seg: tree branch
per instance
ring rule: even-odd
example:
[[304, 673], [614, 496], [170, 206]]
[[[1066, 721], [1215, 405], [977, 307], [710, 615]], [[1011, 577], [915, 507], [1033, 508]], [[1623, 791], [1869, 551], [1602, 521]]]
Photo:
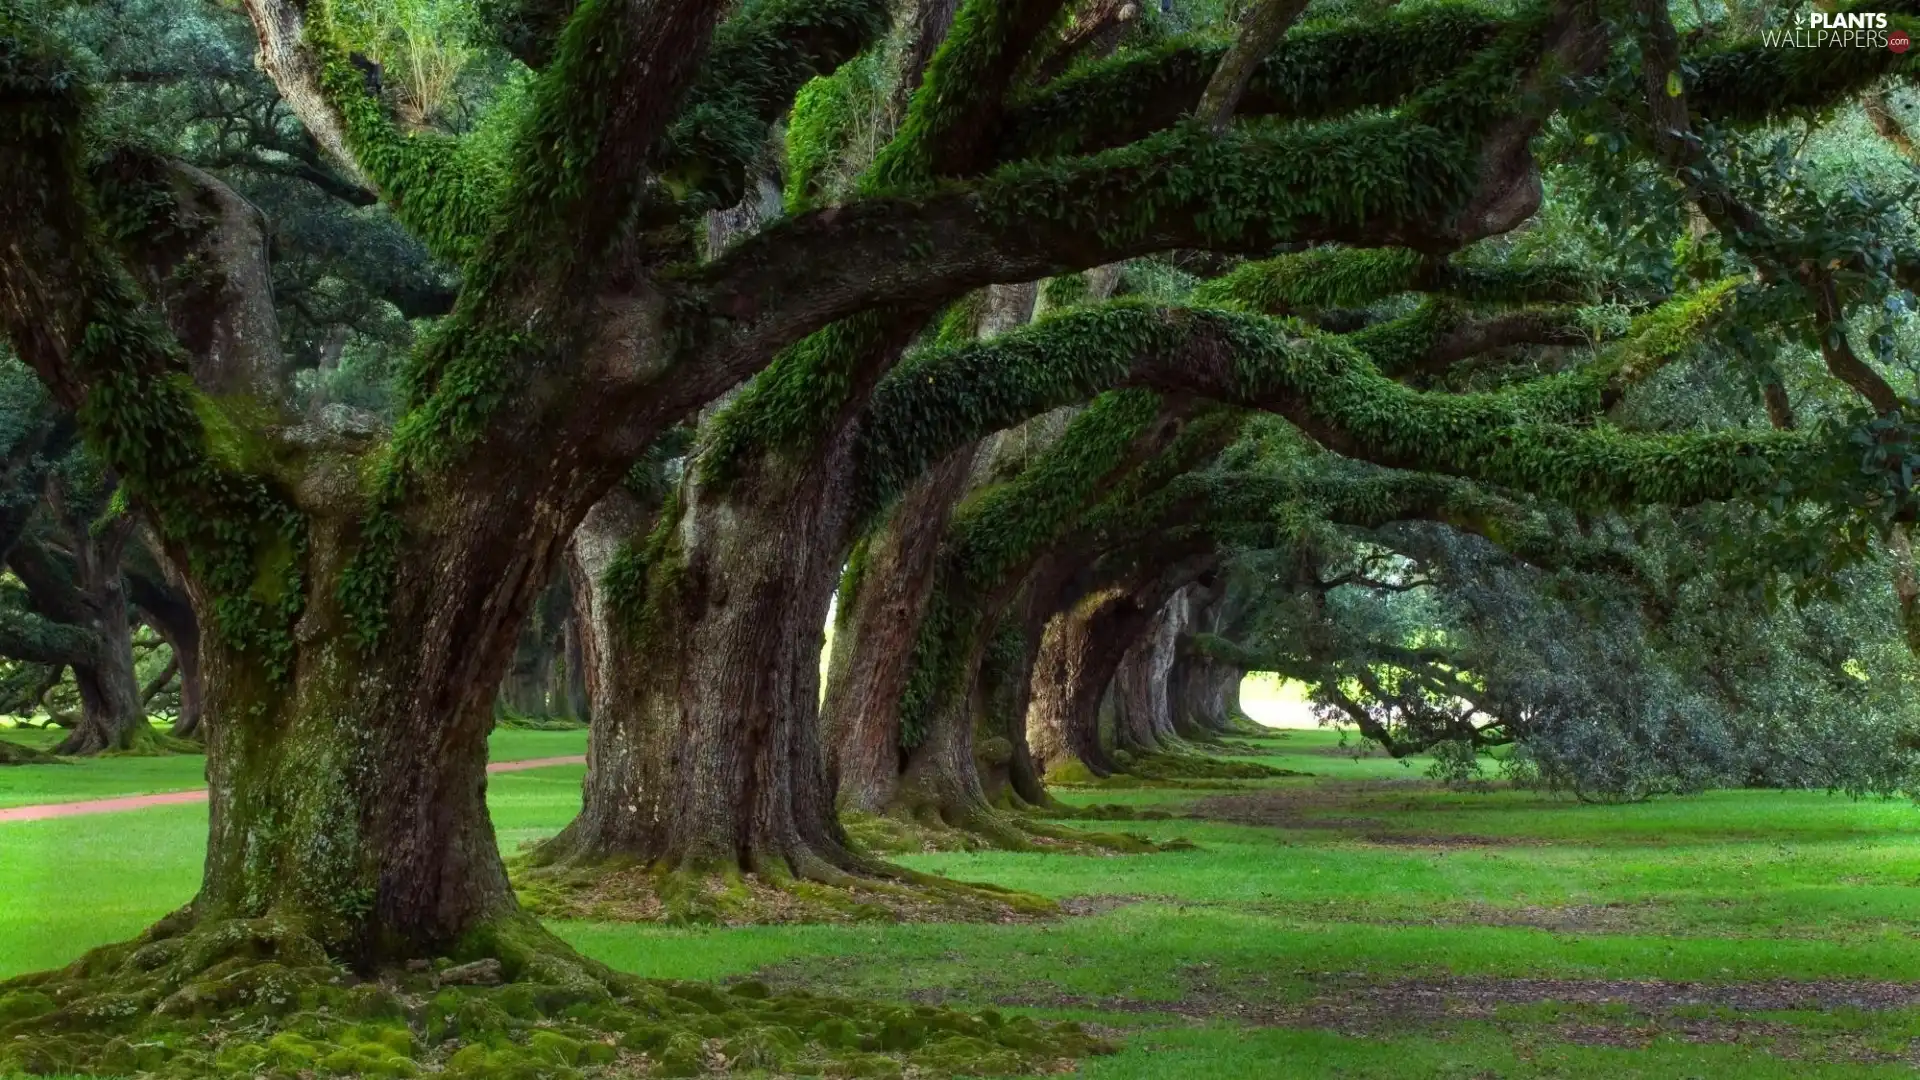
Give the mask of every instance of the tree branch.
[[1238, 105], [1257, 69], [1267, 58], [1307, 6], [1307, 0], [1261, 0], [1221, 60], [1202, 93], [1194, 114], [1197, 120], [1217, 133], [1226, 130]]
[[[1784, 266], [1770, 255], [1772, 229], [1759, 211], [1745, 203], [1722, 179], [1690, 128], [1688, 91], [1682, 79], [1679, 40], [1666, 6], [1659, 0], [1635, 0], [1635, 15], [1642, 56], [1643, 86], [1655, 156], [1680, 177], [1702, 214], [1718, 228], [1732, 246], [1750, 258], [1767, 278], [1798, 281], [1811, 295], [1823, 358], [1830, 373], [1863, 397], [1881, 415], [1899, 410], [1903, 401], [1887, 380], [1856, 354], [1847, 339], [1838, 293], [1831, 269], [1810, 259], [1797, 266]], [[1831, 50], [1837, 53], [1875, 50]]]
[[1584, 504], [1700, 501], [1750, 490], [1819, 451], [1805, 436], [1736, 433], [1659, 437], [1567, 426], [1603, 414], [1628, 386], [1684, 353], [1733, 307], [1733, 283], [1724, 282], [1643, 315], [1630, 334], [1582, 368], [1490, 394], [1421, 393], [1385, 377], [1352, 346], [1334, 335], [1290, 336], [1269, 319], [1211, 310], [1165, 309], [1121, 302], [1068, 313], [979, 344], [922, 353], [893, 373], [875, 396], [861, 429], [862, 500], [880, 506], [935, 457], [982, 434], [1116, 386], [1143, 387], [1277, 412], [1340, 454], [1388, 465], [1471, 476]]
[[243, 395], [270, 406], [284, 406], [291, 400], [291, 372], [280, 347], [280, 332], [272, 296], [268, 225], [263, 214], [222, 182], [196, 167], [129, 149], [114, 153], [96, 173], [96, 185], [118, 222], [136, 274], [182, 346], [189, 350], [195, 383], [209, 393], [224, 396]]

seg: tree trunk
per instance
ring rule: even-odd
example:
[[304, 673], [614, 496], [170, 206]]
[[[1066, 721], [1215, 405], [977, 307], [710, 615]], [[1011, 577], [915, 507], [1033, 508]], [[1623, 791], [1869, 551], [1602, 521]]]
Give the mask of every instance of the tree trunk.
[[935, 580], [941, 536], [972, 469], [976, 446], [971, 444], [943, 461], [913, 484], [888, 519], [859, 550], [841, 593], [822, 719], [822, 731], [838, 804], [843, 808], [879, 814], [891, 804], [903, 766], [900, 733], [900, 700], [909, 677], [921, 617]]
[[1171, 694], [1176, 717], [1185, 726], [1180, 729], [1191, 737], [1209, 738], [1233, 731], [1235, 718], [1239, 713], [1238, 697], [1240, 684], [1247, 672], [1204, 655], [1184, 651], [1177, 659], [1170, 682]]
[[858, 864], [835, 817], [818, 733], [819, 669], [825, 623], [844, 547], [846, 494], [834, 480], [844, 474], [852, 440], [837, 436], [823, 457], [799, 463], [766, 454], [753, 477], [719, 491], [692, 475], [682, 485], [675, 526], [647, 556], [644, 600], [626, 607], [603, 595], [594, 605], [599, 659], [588, 658], [594, 723], [583, 809], [573, 824], [542, 851], [543, 862], [630, 858], [661, 869], [701, 872], [730, 869], [835, 881]]
[[[990, 466], [993, 453], [976, 441], [955, 450], [910, 486], [884, 525], [865, 540], [843, 593], [821, 722], [837, 799], [843, 807], [877, 814], [895, 806], [900, 778], [914, 766], [902, 750], [900, 703], [911, 676], [922, 618], [938, 577], [941, 543], [956, 504]], [[1039, 297], [1036, 284], [991, 286], [975, 332], [983, 341], [1030, 321]]]
[[1159, 753], [1174, 749], [1178, 741], [1172, 726], [1168, 687], [1177, 622], [1176, 601], [1170, 601], [1152, 620], [1148, 628], [1128, 649], [1116, 671], [1113, 685], [1116, 709], [1116, 746], [1134, 753]]
[[554, 658], [550, 645], [548, 629], [536, 614], [523, 629], [510, 666], [501, 686], [500, 701], [506, 710], [522, 716], [539, 717], [548, 715], [548, 695]]
[[[614, 592], [607, 575], [616, 566], [626, 544], [642, 542], [649, 532], [659, 511], [658, 500], [644, 500], [619, 487], [596, 503], [576, 529], [567, 549], [567, 570], [573, 598], [575, 635], [580, 651], [578, 671], [584, 687], [587, 714], [597, 719], [611, 716], [618, 703], [631, 700], [635, 692], [630, 683], [639, 673], [628, 652], [619, 647], [618, 638], [628, 630], [614, 606]], [[608, 751], [598, 749], [603, 736], [597, 725], [589, 743], [589, 788], [594, 784], [593, 762]]]
[[973, 701], [978, 711], [974, 721], [977, 771], [989, 802], [997, 807], [1044, 806], [1048, 801], [1034, 768], [1025, 738], [1024, 727], [1032, 654], [1021, 613], [1017, 605], [993, 639], [981, 666]]
[[123, 514], [96, 528], [83, 507], [73, 506], [64, 485], [56, 478], [48, 483], [46, 497], [51, 517], [62, 525], [69, 551], [64, 553], [30, 538], [20, 540], [9, 555], [8, 564], [27, 589], [33, 606], [47, 617], [76, 628], [92, 641], [91, 647], [69, 658], [81, 702], [79, 721], [53, 753], [61, 755], [84, 755], [155, 747], [158, 737], [147, 719], [134, 664], [131, 617], [122, 566], [123, 553], [135, 526]]
[[1116, 765], [1099, 744], [1099, 711], [1102, 699], [1130, 648], [1148, 632], [1155, 616], [1176, 592], [1212, 568], [1214, 557], [1211, 553], [1187, 554], [1158, 561], [1144, 582], [1133, 575], [1098, 585], [1058, 613], [1047, 626], [1034, 676], [1033, 701], [1028, 717], [1029, 741], [1043, 776], [1078, 779], [1111, 775]]
[[132, 549], [125, 579], [129, 597], [149, 625], [153, 626], [167, 643], [178, 666], [180, 679], [179, 706], [171, 734], [177, 738], [199, 738], [205, 717], [199, 623], [188, 598], [184, 579], [172, 568], [149, 533], [143, 529], [142, 543]]
[[[274, 679], [261, 648], [236, 647], [212, 632], [202, 639], [201, 661], [206, 694], [210, 827], [204, 882], [192, 910], [197, 920], [289, 918], [335, 957], [366, 972], [411, 959], [493, 950], [477, 935], [519, 918], [487, 807], [487, 737], [500, 678], [558, 549], [551, 531], [566, 518], [502, 512], [479, 500], [441, 506], [442, 533], [410, 536], [383, 597], [384, 627], [373, 647], [362, 647], [339, 599], [360, 524], [354, 516], [309, 518], [302, 615], [293, 631], [286, 676]], [[196, 607], [204, 611], [210, 600], [194, 581]]]
[[1027, 719], [1028, 741], [1036, 767], [1045, 781], [1073, 780], [1111, 776], [1117, 768], [1100, 743], [1098, 714], [1103, 695], [1126, 647], [1113, 648], [1096, 635], [1096, 616], [1104, 605], [1113, 601], [1111, 595], [1099, 594], [1084, 598], [1054, 616], [1046, 626], [1032, 678], [1031, 703]]
[[582, 612], [576, 600], [565, 626], [565, 660], [566, 680], [564, 688], [566, 716], [582, 720], [590, 720], [591, 716], [585, 670], [586, 659]]
[[94, 663], [72, 665], [81, 704], [80, 722], [53, 752], [59, 755], [83, 755], [136, 749], [155, 740], [157, 735], [146, 716], [132, 650], [132, 631], [124, 591], [116, 584], [88, 597], [99, 604], [99, 615], [95, 624], [101, 647]]

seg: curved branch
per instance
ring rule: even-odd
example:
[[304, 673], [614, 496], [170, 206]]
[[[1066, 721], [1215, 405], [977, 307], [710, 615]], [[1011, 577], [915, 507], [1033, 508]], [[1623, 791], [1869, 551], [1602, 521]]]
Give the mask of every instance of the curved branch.
[[1576, 304], [1595, 300], [1603, 284], [1588, 269], [1568, 264], [1532, 261], [1515, 266], [1482, 265], [1432, 257], [1406, 248], [1314, 248], [1244, 265], [1201, 285], [1195, 292], [1196, 302], [1274, 315], [1363, 307], [1405, 292], [1434, 293], [1473, 303], [1512, 304]]
[[98, 664], [105, 645], [95, 633], [81, 626], [57, 622], [33, 613], [19, 610], [0, 610], [0, 656], [21, 661], [62, 665], [94, 666]]
[[1562, 308], [1527, 309], [1477, 318], [1447, 303], [1429, 303], [1408, 316], [1370, 326], [1345, 336], [1348, 341], [1367, 354], [1384, 375], [1395, 378], [1442, 373], [1459, 362], [1503, 348], [1525, 345], [1548, 346], [1578, 346], [1590, 344], [1593, 338], [1578, 309]]
[[921, 354], [897, 370], [877, 392], [861, 432], [861, 502], [877, 507], [945, 450], [1043, 411], [1115, 386], [1144, 387], [1277, 412], [1338, 453], [1383, 464], [1464, 475], [1581, 503], [1696, 502], [1752, 490], [1820, 449], [1805, 436], [1782, 433], [1738, 433], [1659, 437], [1568, 426], [1605, 413], [1629, 385], [1686, 352], [1733, 307], [1733, 282], [1723, 282], [1643, 315], [1630, 334], [1583, 368], [1489, 394], [1420, 393], [1385, 377], [1347, 342], [1330, 335], [1292, 336], [1269, 319], [1214, 310], [1166, 309], [1121, 302], [1062, 315], [983, 343]]
[[192, 165], [122, 148], [96, 170], [96, 185], [128, 251], [132, 268], [176, 338], [191, 356], [195, 384], [212, 395], [246, 396], [272, 407], [289, 401], [292, 373], [280, 346], [280, 329], [274, 306], [269, 261], [269, 227], [263, 214], [216, 177]]
[[[1295, 29], [1256, 69], [1235, 111], [1241, 115], [1281, 116], [1299, 120], [1323, 119], [1367, 107], [1390, 105], [1450, 77], [1499, 36], [1509, 23], [1476, 4], [1438, 4], [1329, 27]], [[1181, 42], [1151, 50], [1129, 53], [1076, 70], [1032, 93], [1009, 113], [999, 140], [999, 161], [1091, 153], [1129, 143], [1175, 125], [1192, 110], [1227, 51], [1227, 45]]]

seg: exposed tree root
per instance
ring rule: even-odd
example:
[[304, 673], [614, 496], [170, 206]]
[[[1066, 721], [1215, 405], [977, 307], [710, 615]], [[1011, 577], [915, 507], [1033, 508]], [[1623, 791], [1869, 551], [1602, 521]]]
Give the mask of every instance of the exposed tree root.
[[0, 738], [0, 766], [36, 764], [53, 764], [62, 763], [58, 758], [28, 746]]
[[205, 746], [198, 741], [174, 736], [143, 723], [131, 731], [129, 744], [123, 748], [101, 745], [85, 738], [85, 732], [77, 730], [51, 752], [58, 756], [80, 756], [106, 758], [117, 757], [149, 757], [179, 754], [205, 754]]
[[[1191, 850], [1194, 845], [1184, 840], [1158, 841], [1136, 834], [1093, 831], [1058, 825], [1044, 818], [1086, 818], [1090, 820], [1154, 820], [1151, 815], [1134, 816], [1086, 814], [1057, 802], [1045, 808], [1010, 808], [966, 815], [955, 825], [930, 814], [912, 820], [896, 816], [843, 815], [849, 834], [871, 851], [887, 854], [990, 850], [1047, 852], [1086, 855], [1150, 853], [1171, 850]], [[1162, 812], [1158, 819], [1172, 817]]]
[[[1011, 922], [1059, 916], [1060, 907], [1044, 897], [988, 884], [964, 882], [910, 870], [869, 856], [947, 851], [1005, 850], [1087, 854], [1131, 854], [1193, 849], [1187, 840], [1158, 841], [1136, 834], [1087, 831], [1042, 820], [1038, 812], [986, 810], [948, 821], [933, 813], [914, 818], [853, 813], [844, 817], [846, 832], [859, 850], [856, 869], [806, 875], [742, 871], [737, 867], [666, 867], [634, 859], [569, 857], [560, 860], [538, 851], [511, 871], [523, 907], [546, 918], [722, 925], [928, 921]], [[1073, 811], [1054, 807], [1047, 816], [1071, 816]]]
[[523, 905], [544, 917], [705, 925], [938, 921], [1011, 922], [1059, 915], [1058, 905], [1042, 897], [992, 885], [967, 883], [876, 863], [873, 874], [846, 874], [830, 882], [744, 872], [731, 868], [709, 871], [659, 868], [632, 861], [612, 861], [517, 868], [513, 877]]
[[581, 957], [525, 916], [510, 917], [466, 940], [443, 958], [364, 979], [334, 962], [298, 920], [265, 919], [192, 925], [183, 911], [133, 942], [94, 951], [68, 968], [0, 983], [0, 1074], [104, 1073], [184, 1080], [208, 1078], [409, 1077], [429, 1073], [459, 1080], [586, 1080], [599, 1077], [680, 1077], [734, 1073], [878, 1077], [1012, 1074], [1059, 1070], [1072, 1058], [1108, 1050], [1073, 1024], [1044, 1026], [1029, 1019], [863, 1002], [796, 992], [773, 997], [762, 983], [742, 983], [729, 989], [635, 978]]
[[1110, 777], [1097, 777], [1076, 761], [1050, 771], [1045, 778], [1048, 784], [1069, 787], [1112, 789], [1150, 787], [1230, 788], [1238, 786], [1237, 781], [1309, 776], [1313, 774], [1270, 766], [1252, 761], [1237, 761], [1200, 753], [1164, 753], [1132, 755], [1124, 751], [1114, 751], [1113, 762], [1121, 770]]
[[1285, 737], [1284, 733], [1260, 724], [1242, 711], [1235, 709], [1228, 716], [1225, 734], [1248, 738], [1281, 739]]
[[1047, 816], [1072, 820], [1093, 821], [1157, 821], [1174, 819], [1177, 815], [1164, 809], [1111, 803], [1074, 806], [1063, 804], [1048, 812]]

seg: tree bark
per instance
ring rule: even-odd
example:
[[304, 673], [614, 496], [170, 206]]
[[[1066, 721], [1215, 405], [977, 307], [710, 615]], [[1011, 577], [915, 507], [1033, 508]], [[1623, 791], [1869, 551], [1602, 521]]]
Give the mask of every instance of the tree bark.
[[1240, 712], [1238, 701], [1239, 687], [1247, 672], [1204, 655], [1184, 649], [1176, 659], [1169, 687], [1177, 729], [1190, 738], [1210, 738], [1233, 730], [1233, 720]]
[[175, 738], [199, 738], [205, 715], [202, 684], [200, 634], [199, 626], [181, 581], [152, 552], [155, 545], [149, 542], [135, 552], [135, 565], [129, 567], [126, 576], [130, 599], [148, 623], [156, 629], [167, 643], [179, 669], [180, 680], [179, 709], [171, 733]]
[[147, 718], [135, 668], [131, 642], [132, 630], [123, 591], [116, 584], [90, 596], [99, 601], [99, 613], [94, 625], [102, 646], [94, 662], [72, 666], [82, 708], [80, 722], [53, 752], [61, 756], [84, 755], [136, 749], [156, 736]]
[[[983, 439], [954, 450], [911, 485], [885, 523], [868, 537], [857, 557], [861, 563], [842, 591], [822, 725], [837, 800], [842, 807], [875, 814], [892, 807], [901, 777], [911, 765], [901, 746], [900, 702], [910, 676], [922, 618], [938, 577], [940, 545], [956, 505], [969, 488], [977, 485], [993, 453], [982, 450]], [[1035, 310], [1039, 291], [1033, 283], [989, 288], [976, 332], [984, 340], [1029, 321]]]
[[82, 705], [78, 722], [54, 752], [67, 757], [153, 747], [158, 737], [147, 720], [134, 665], [131, 616], [121, 566], [123, 553], [134, 525], [125, 515], [96, 530], [80, 508], [71, 506], [64, 486], [56, 479], [47, 485], [47, 506], [65, 534], [71, 557], [60, 555], [32, 538], [22, 539], [9, 554], [8, 564], [27, 589], [34, 609], [48, 618], [82, 631], [91, 646], [69, 658]]
[[565, 624], [565, 665], [566, 679], [563, 689], [567, 717], [590, 721], [591, 717], [585, 670], [586, 658], [582, 612], [576, 599]]
[[1028, 743], [1043, 780], [1078, 779], [1087, 774], [1097, 778], [1113, 775], [1117, 768], [1099, 739], [1099, 710], [1104, 693], [1127, 645], [1114, 649], [1096, 635], [1096, 616], [1113, 598], [1105, 593], [1086, 597], [1056, 615], [1047, 623], [1032, 678], [1031, 703], [1027, 720]]
[[[210, 830], [203, 886], [192, 907], [196, 921], [277, 916], [295, 920], [333, 956], [363, 971], [450, 953], [518, 915], [487, 809], [486, 742], [501, 674], [558, 549], [551, 519], [530, 512], [502, 513], [496, 501], [465, 500], [440, 505], [445, 532], [412, 536], [387, 593], [386, 625], [377, 648], [363, 648], [338, 598], [359, 526], [354, 514], [310, 518], [303, 605], [285, 680], [273, 679], [260, 652], [206, 635], [200, 651], [206, 692]], [[195, 604], [202, 609], [212, 600], [195, 581]]]
[[910, 672], [920, 619], [935, 581], [941, 536], [972, 471], [976, 445], [971, 443], [915, 482], [886, 521], [866, 542], [849, 588], [842, 590], [822, 718], [822, 731], [838, 804], [844, 808], [879, 814], [891, 804], [904, 763], [900, 742], [899, 703]]
[[825, 621], [846, 540], [846, 491], [840, 490], [851, 439], [840, 435], [819, 458], [796, 461], [768, 453], [757, 461], [755, 474], [719, 491], [694, 474], [683, 483], [672, 529], [659, 549], [648, 552], [643, 610], [625, 610], [604, 595], [595, 606], [597, 659], [588, 658], [594, 717], [583, 812], [539, 857], [546, 862], [633, 859], [662, 869], [698, 872], [733, 870], [836, 881], [859, 866], [835, 817], [818, 730], [820, 664]]
[[1307, 6], [1307, 0], [1258, 0], [1258, 5], [1220, 62], [1203, 93], [1195, 111], [1196, 118], [1218, 133], [1229, 127], [1232, 116], [1255, 71], [1285, 36], [1286, 32]]
[[1213, 568], [1214, 554], [1186, 552], [1097, 582], [1049, 621], [1034, 674], [1033, 702], [1028, 715], [1029, 740], [1042, 775], [1079, 778], [1082, 772], [1100, 778], [1118, 770], [1099, 740], [1099, 708], [1128, 650], [1148, 632], [1157, 613], [1177, 591]]
[[1181, 741], [1173, 722], [1170, 682], [1178, 637], [1186, 616], [1182, 590], [1167, 601], [1124, 655], [1114, 682], [1117, 710], [1116, 742], [1135, 753], [1159, 753], [1177, 749]]

